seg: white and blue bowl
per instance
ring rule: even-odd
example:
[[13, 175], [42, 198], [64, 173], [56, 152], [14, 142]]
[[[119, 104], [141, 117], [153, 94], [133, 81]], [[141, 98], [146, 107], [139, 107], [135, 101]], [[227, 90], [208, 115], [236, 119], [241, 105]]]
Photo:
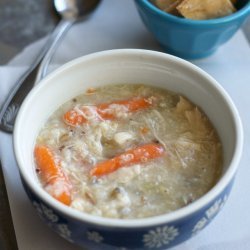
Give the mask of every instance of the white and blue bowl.
[[[66, 64], [51, 74], [32, 90], [24, 102], [17, 117], [14, 132], [14, 149], [23, 185], [34, 207], [47, 224], [60, 235], [71, 242], [92, 250], [99, 249], [104, 250], [121, 249], [165, 249], [180, 243], [195, 235], [211, 222], [224, 205], [229, 195], [241, 156], [243, 141], [243, 132], [240, 117], [231, 99], [221, 86], [209, 75], [189, 62], [164, 53], [142, 50], [113, 50], [97, 53], [82, 57]], [[224, 161], [223, 166], [223, 173], [217, 184], [207, 193], [191, 204], [174, 212], [153, 217], [133, 220], [104, 218], [83, 213], [68, 207], [54, 199], [41, 187], [35, 172], [33, 153], [36, 136], [48, 117], [63, 103], [91, 87], [95, 87], [115, 83], [142, 83], [163, 88], [183, 94], [203, 109], [217, 130], [223, 146]]]

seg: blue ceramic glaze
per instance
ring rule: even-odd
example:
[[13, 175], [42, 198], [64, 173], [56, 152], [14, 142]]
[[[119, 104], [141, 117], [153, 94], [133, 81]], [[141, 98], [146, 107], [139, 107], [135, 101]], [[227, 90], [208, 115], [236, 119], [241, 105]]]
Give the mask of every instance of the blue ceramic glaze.
[[183, 58], [192, 59], [200, 58], [208, 56], [215, 52], [219, 47], [230, 39], [236, 32], [240, 28], [242, 24], [250, 14], [250, 1], [246, 0], [240, 0], [238, 6], [239, 10], [233, 14], [225, 17], [207, 20], [193, 20], [175, 16], [167, 13], [154, 6], [149, 0], [135, 0], [138, 11], [145, 25], [148, 29], [155, 37], [158, 42], [159, 42], [166, 52]]
[[222, 208], [226, 202], [232, 187], [233, 181], [211, 202], [199, 210], [186, 217], [176, 220], [171, 223], [148, 227], [128, 228], [118, 228], [106, 227], [98, 225], [85, 223], [80, 222], [60, 212], [42, 200], [34, 193], [31, 190], [23, 180], [22, 181], [23, 185], [27, 194], [38, 214], [51, 229], [70, 242], [81, 246], [90, 250], [138, 250], [153, 249], [164, 250], [179, 244], [194, 236], [204, 229], [209, 224]]

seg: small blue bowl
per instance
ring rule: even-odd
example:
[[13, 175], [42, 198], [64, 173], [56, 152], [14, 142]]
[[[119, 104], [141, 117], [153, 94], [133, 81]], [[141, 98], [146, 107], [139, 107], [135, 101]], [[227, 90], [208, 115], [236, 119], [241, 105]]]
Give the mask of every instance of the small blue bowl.
[[145, 25], [148, 29], [155, 37], [158, 42], [159, 42], [166, 52], [187, 59], [194, 59], [206, 57], [215, 52], [220, 46], [226, 42], [233, 36], [250, 14], [250, 0], [240, 0], [236, 7], [238, 11], [228, 16], [220, 18], [207, 20], [193, 20], [175, 16], [167, 13], [161, 10], [148, 0], [135, 0], [138, 11]]

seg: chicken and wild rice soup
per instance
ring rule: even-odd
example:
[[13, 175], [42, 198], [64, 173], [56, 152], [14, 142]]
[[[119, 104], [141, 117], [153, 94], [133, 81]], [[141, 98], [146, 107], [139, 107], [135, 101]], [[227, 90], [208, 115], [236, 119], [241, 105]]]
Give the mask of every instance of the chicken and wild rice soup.
[[52, 114], [41, 130], [37, 138], [34, 153], [37, 174], [43, 188], [52, 196], [59, 201], [75, 209], [94, 215], [112, 218], [126, 218], [130, 219], [154, 216], [170, 212], [185, 206], [194, 201], [210, 190], [216, 183], [222, 171], [222, 147], [217, 134], [211, 123], [202, 111], [183, 96], [169, 91], [144, 85], [132, 84], [122, 84], [90, 89], [61, 106], [57, 111]]

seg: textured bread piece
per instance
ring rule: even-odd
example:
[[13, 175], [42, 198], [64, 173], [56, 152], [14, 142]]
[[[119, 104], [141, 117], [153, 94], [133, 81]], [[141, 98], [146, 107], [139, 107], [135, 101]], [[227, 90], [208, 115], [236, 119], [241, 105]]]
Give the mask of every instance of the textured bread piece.
[[183, 0], [155, 0], [155, 5], [160, 8], [160, 9], [164, 11], [175, 15], [179, 15], [179, 13], [176, 8]]
[[229, 15], [235, 12], [236, 10], [231, 1], [229, 0], [184, 0], [176, 7], [180, 14], [186, 18], [197, 20], [201, 20], [217, 18]]

